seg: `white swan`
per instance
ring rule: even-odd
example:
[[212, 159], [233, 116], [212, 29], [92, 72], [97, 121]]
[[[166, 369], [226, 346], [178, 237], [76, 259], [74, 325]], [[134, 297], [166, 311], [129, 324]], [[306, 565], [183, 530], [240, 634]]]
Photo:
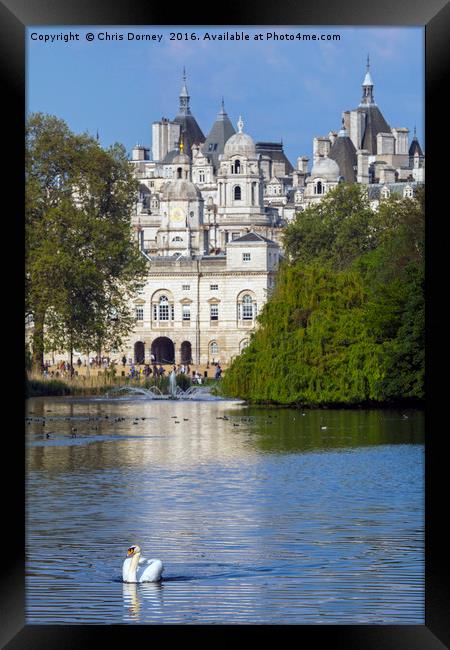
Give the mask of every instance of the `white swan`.
[[[141, 548], [137, 545], [131, 545], [127, 551], [127, 556], [123, 563], [123, 581], [128, 583], [155, 582], [160, 580], [164, 568], [161, 560], [157, 559], [153, 559], [147, 560], [143, 557], [141, 557]], [[146, 565], [144, 567], [138, 566], [144, 564]]]

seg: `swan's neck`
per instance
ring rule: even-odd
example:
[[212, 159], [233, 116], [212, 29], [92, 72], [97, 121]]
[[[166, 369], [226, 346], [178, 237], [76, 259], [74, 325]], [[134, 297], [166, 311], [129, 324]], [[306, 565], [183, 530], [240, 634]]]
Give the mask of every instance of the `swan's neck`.
[[137, 569], [139, 562], [140, 553], [136, 553], [132, 556], [131, 560], [129, 572], [128, 577], [129, 577], [129, 581], [132, 582], [136, 581], [136, 577]]

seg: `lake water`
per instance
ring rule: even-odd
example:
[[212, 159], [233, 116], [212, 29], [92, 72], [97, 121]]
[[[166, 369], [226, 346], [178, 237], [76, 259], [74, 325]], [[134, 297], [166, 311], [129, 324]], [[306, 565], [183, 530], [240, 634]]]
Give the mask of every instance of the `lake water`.
[[[421, 411], [302, 411], [248, 407], [232, 401], [152, 401], [140, 399], [79, 399], [58, 397], [27, 400], [27, 507], [26, 618], [29, 624], [242, 624], [424, 624], [424, 419]], [[146, 558], [162, 558], [165, 568], [161, 584], [122, 584], [121, 567], [129, 544], [139, 544]]]

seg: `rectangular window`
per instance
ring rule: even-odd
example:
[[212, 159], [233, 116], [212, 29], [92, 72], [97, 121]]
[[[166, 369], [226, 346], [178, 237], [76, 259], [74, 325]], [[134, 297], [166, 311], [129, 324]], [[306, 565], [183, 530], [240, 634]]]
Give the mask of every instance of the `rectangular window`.
[[247, 252], [242, 254], [242, 260], [243, 262], [247, 262], [251, 260], [251, 254]]
[[184, 285], [182, 285], [182, 290], [185, 291], [189, 291], [190, 289], [190, 285], [186, 284]]
[[190, 321], [190, 306], [183, 306], [182, 309], [182, 320], [185, 321]]
[[218, 285], [216, 284], [212, 284], [211, 283], [210, 288], [211, 291], [218, 290]]
[[211, 305], [210, 310], [210, 317], [211, 321], [217, 321], [218, 319], [218, 305]]
[[138, 321], [142, 321], [144, 317], [144, 311], [143, 307], [137, 307], [136, 310], [136, 320]]
[[251, 303], [249, 304], [244, 303], [242, 312], [243, 314], [243, 320], [252, 320], [253, 318], [253, 306]]
[[240, 233], [238, 232], [232, 232], [231, 235], [231, 239], [234, 240], [238, 239], [240, 237]]
[[159, 309], [159, 320], [162, 321], [168, 321], [169, 319], [169, 305], [167, 304], [160, 304]]

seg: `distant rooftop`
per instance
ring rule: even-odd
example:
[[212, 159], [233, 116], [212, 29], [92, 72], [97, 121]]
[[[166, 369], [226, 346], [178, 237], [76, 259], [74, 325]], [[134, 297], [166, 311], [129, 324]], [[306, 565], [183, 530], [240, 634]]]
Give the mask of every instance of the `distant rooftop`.
[[254, 232], [250, 232], [240, 237], [235, 239], [227, 243], [230, 244], [237, 243], [237, 242], [241, 243], [252, 242], [262, 242], [276, 245], [275, 242], [259, 234]]

